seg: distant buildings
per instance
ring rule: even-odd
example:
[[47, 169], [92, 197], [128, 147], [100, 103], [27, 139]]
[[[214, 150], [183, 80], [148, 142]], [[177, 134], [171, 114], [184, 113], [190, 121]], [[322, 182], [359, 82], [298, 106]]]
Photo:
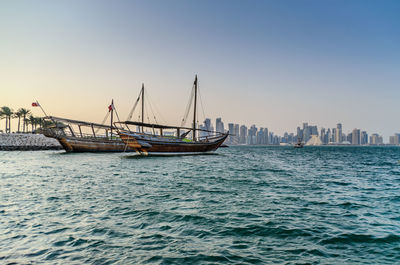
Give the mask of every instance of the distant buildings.
[[367, 145], [368, 143], [368, 135], [366, 131], [362, 131], [360, 135], [360, 144], [363, 145]]
[[[383, 145], [383, 139], [381, 135], [375, 133], [369, 136], [367, 132], [356, 128], [346, 135], [343, 131], [342, 123], [338, 123], [335, 128], [323, 128], [319, 131], [317, 125], [311, 125], [306, 122], [302, 123], [302, 127], [297, 127], [296, 133], [292, 133], [286, 132], [281, 136], [276, 135], [267, 128], [259, 128], [255, 125], [253, 125], [249, 128], [245, 125], [241, 125], [233, 123], [229, 123], [226, 130], [222, 118], [217, 118], [215, 123], [217, 132], [224, 133], [229, 131], [229, 135], [225, 143], [229, 145], [292, 145], [300, 139], [303, 142], [308, 145]], [[211, 121], [208, 117], [199, 128], [208, 131], [214, 131]], [[400, 133], [390, 136], [389, 144], [393, 145], [400, 145]], [[200, 136], [205, 136], [209, 133], [200, 131]]]
[[373, 145], [379, 145], [383, 144], [383, 140], [382, 136], [379, 136], [379, 135], [375, 133], [374, 135], [373, 133], [370, 137], [370, 144]]
[[241, 125], [243, 126], [240, 126], [240, 139], [239, 144], [247, 144], [247, 127], [245, 125]]
[[223, 123], [221, 118], [217, 118], [216, 121], [216, 131], [222, 133], [226, 132], [225, 131], [224, 127], [224, 123]]
[[335, 141], [333, 142], [337, 143], [341, 143], [342, 141], [342, 124], [340, 123], [338, 123], [336, 129], [335, 133], [336, 131]]
[[392, 145], [400, 145], [400, 134], [398, 133], [393, 136], [390, 136], [389, 139], [389, 144]]
[[353, 129], [352, 134], [352, 142], [351, 140], [352, 145], [360, 145], [360, 130], [358, 129]]

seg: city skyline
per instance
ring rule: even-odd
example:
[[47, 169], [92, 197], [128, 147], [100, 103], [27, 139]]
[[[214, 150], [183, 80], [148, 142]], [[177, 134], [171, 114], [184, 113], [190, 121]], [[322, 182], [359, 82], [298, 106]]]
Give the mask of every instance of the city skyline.
[[[294, 125], [306, 121], [327, 128], [340, 122], [347, 126], [381, 134], [387, 139], [400, 129], [396, 122], [399, 97], [400, 41], [400, 4], [396, 1], [387, 1], [383, 4], [372, 1], [338, 1], [323, 3], [316, 1], [255, 2], [227, 1], [176, 1], [169, 3], [161, 1], [81, 1], [77, 2], [65, 1], [1, 1], [0, 6], [0, 19], [2, 40], [0, 44], [1, 96], [0, 105], [14, 108], [29, 107], [32, 101], [38, 100], [50, 115], [100, 122], [113, 98], [121, 116], [126, 117], [143, 83], [167, 124], [180, 124], [195, 74], [199, 74], [199, 84], [205, 109], [205, 116], [213, 119], [220, 117], [242, 124], [265, 124], [278, 134], [295, 130]], [[38, 109], [32, 109], [36, 117], [41, 115]]]
[[[348, 131], [347, 133], [343, 131], [342, 123], [337, 123], [335, 128], [331, 127], [326, 128], [322, 127], [318, 128], [318, 125], [312, 125], [307, 122], [302, 123], [302, 127], [298, 126], [296, 132], [286, 131], [283, 135], [276, 134], [267, 127], [259, 127], [254, 124], [250, 126], [229, 122], [226, 127], [221, 117], [215, 119], [215, 131], [223, 133], [229, 131], [230, 135], [225, 143], [235, 145], [239, 144], [254, 145], [266, 145], [270, 144], [274, 145], [281, 144], [295, 144], [299, 139], [306, 144], [315, 145], [327, 145], [331, 144], [336, 145], [380, 145], [385, 144], [396, 145], [400, 145], [400, 133], [394, 133], [385, 141], [381, 134], [374, 132], [369, 133], [364, 130], [356, 128]], [[210, 118], [206, 118], [203, 123], [198, 126], [202, 130], [214, 131], [214, 127]], [[204, 131], [202, 134], [205, 135]]]

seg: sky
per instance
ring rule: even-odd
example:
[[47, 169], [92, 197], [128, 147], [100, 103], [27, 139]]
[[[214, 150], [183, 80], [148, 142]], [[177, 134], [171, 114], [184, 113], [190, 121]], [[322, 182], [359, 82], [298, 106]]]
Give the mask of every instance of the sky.
[[0, 5], [0, 106], [8, 106], [16, 110], [21, 107], [30, 108], [35, 116], [42, 116], [40, 109], [29, 107], [37, 99], [49, 115], [96, 122], [102, 122], [112, 98], [122, 121], [126, 119], [144, 82], [151, 106], [147, 107], [150, 119], [155, 115], [159, 123], [180, 125], [190, 94], [195, 75], [198, 75], [203, 109], [199, 110], [199, 119], [222, 117], [226, 127], [229, 122], [268, 128], [278, 134], [293, 132], [304, 122], [326, 128], [336, 127], [336, 123], [342, 123], [344, 133], [356, 128], [384, 135], [386, 142], [390, 134], [400, 133], [400, 125], [398, 121], [400, 93], [400, 1], [341, 0], [251, 1], [236, 0], [202, 1], [180, 0], [160, 1], [91, 1], [87, 0], [55, 1], [15, 1], [1, 0]]

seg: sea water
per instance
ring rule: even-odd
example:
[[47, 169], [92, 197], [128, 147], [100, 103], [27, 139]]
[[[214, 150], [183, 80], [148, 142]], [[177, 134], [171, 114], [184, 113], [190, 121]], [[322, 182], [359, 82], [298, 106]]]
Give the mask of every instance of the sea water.
[[81, 153], [71, 154], [62, 151], [0, 152], [0, 264], [400, 264], [400, 147], [307, 147], [300, 149], [289, 147], [242, 147], [220, 148], [216, 153], [205, 155], [159, 157], [155, 156], [141, 157], [126, 153], [102, 154]]

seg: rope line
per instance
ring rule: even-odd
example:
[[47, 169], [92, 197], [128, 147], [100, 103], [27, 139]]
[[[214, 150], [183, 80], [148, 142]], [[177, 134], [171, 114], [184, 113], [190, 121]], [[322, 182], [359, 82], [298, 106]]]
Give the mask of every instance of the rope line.
[[141, 93], [139, 93], [139, 95], [134, 105], [129, 113], [128, 117], [127, 118], [128, 121], [130, 121], [136, 108], [141, 97]]
[[194, 92], [195, 88], [194, 90], [194, 85], [193, 85], [189, 100], [189, 101], [186, 108], [184, 118], [182, 120], [181, 126], [183, 127], [186, 123], [189, 112], [191, 108], [193, 102]]

